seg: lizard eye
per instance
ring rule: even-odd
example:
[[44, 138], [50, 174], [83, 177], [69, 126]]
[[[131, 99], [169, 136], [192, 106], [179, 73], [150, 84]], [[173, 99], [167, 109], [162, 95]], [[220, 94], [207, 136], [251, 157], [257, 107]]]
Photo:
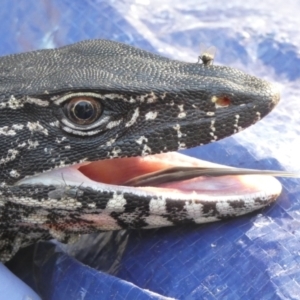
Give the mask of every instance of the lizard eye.
[[107, 124], [109, 124], [112, 118], [105, 104], [105, 96], [101, 94], [88, 92], [76, 92], [78, 93], [66, 94], [59, 97], [55, 96], [52, 99], [57, 108], [55, 112], [63, 130], [71, 134], [79, 136], [92, 136], [108, 129]]
[[91, 124], [97, 120], [101, 115], [102, 111], [102, 107], [100, 102], [96, 99], [92, 97], [77, 96], [79, 97], [74, 97], [64, 104], [64, 110], [67, 117], [74, 123], [80, 125], [87, 125]]

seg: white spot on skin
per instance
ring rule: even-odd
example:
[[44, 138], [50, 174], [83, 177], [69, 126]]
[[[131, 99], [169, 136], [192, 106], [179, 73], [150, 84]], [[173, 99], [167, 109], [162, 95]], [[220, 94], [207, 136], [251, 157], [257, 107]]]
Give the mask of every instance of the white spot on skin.
[[211, 120], [211, 124], [210, 128], [212, 132], [215, 132], [216, 128], [214, 127], [215, 123], [215, 119], [213, 120]]
[[151, 215], [160, 215], [167, 214], [166, 207], [166, 201], [163, 197], [159, 197], [159, 198], [156, 199], [156, 198], [150, 200], [149, 205], [150, 216]]
[[65, 149], [70, 150], [71, 148], [71, 146], [69, 145], [67, 145], [66, 144]]
[[87, 156], [86, 158], [84, 158], [78, 161], [78, 163], [80, 163], [84, 162], [88, 160]]
[[139, 108], [136, 108], [133, 114], [132, 115], [131, 120], [126, 123], [125, 126], [125, 127], [129, 127], [133, 125], [136, 121], [139, 116]]
[[28, 146], [29, 144], [28, 148], [29, 150], [32, 149], [36, 149], [37, 147], [38, 145], [39, 147], [39, 142], [37, 141], [28, 140]]
[[0, 109], [3, 108], [10, 108], [15, 110], [16, 109], [22, 108], [24, 106], [23, 103], [23, 99], [17, 99], [12, 95], [7, 102], [4, 102], [0, 103]]
[[22, 103], [23, 101], [19, 99], [18, 101], [14, 96], [11, 96], [8, 102], [8, 107], [12, 109], [16, 109], [21, 108], [23, 107], [23, 103]]
[[120, 194], [114, 193], [113, 196], [108, 202], [106, 206], [105, 211], [110, 212], [117, 212], [119, 213], [124, 212], [125, 208], [124, 206], [125, 206], [127, 202], [123, 195], [124, 194]]
[[63, 126], [62, 129], [67, 132], [70, 133], [75, 134], [81, 136], [91, 136], [96, 134], [102, 131], [100, 130], [89, 131], [85, 132], [83, 131], [74, 130], [68, 127]]
[[35, 122], [28, 122], [26, 127], [33, 133], [34, 132], [38, 132], [42, 133], [47, 136], [48, 136], [48, 130], [41, 125], [40, 126], [39, 121]]
[[146, 114], [145, 115], [145, 119], [148, 120], [152, 120], [156, 119], [156, 118], [158, 114], [158, 112], [156, 111], [151, 111]]
[[[44, 152], [47, 154], [50, 154], [51, 156], [53, 149], [54, 148], [44, 148]], [[55, 161], [55, 160], [54, 159], [54, 161]]]
[[119, 157], [119, 153], [120, 153], [122, 152], [120, 148], [116, 147], [110, 152], [112, 153], [108, 153], [108, 157], [112, 158], [116, 158]]
[[194, 202], [196, 201], [191, 200], [191, 201], [186, 202], [184, 207], [186, 210], [190, 218], [193, 218], [191, 219], [195, 220], [202, 217], [202, 218], [204, 217], [203, 210], [203, 205], [199, 203]]
[[182, 150], [187, 148], [185, 143], [178, 143], [178, 150]]
[[[112, 100], [119, 99], [124, 100], [122, 101], [132, 103], [141, 102], [154, 103], [158, 99], [156, 95], [152, 92], [153, 93], [142, 95], [136, 96], [135, 98], [132, 96], [128, 99], [122, 95], [117, 94], [113, 94], [103, 95], [102, 99], [103, 98], [107, 98]], [[100, 96], [99, 98], [101, 98]]]
[[22, 216], [22, 221], [23, 223], [36, 224], [43, 224], [47, 222], [48, 221], [48, 217], [47, 214], [43, 215], [41, 213], [39, 214], [33, 213], [26, 216]]
[[10, 130], [8, 126], [3, 126], [5, 127], [1, 127], [0, 130], [0, 135], [10, 136], [14, 136], [16, 135], [16, 131], [11, 129]]
[[60, 161], [58, 167], [63, 167], [67, 166], [65, 163], [65, 161]]
[[[145, 221], [150, 225], [146, 227], [148, 228], [162, 226], [174, 225], [173, 223], [162, 217], [160, 216], [163, 215], [167, 215], [166, 206], [166, 201], [162, 198], [160, 199], [154, 199], [150, 201], [149, 206], [150, 212], [150, 216], [145, 218]], [[196, 200], [192, 200], [188, 201], [185, 201], [185, 205], [184, 207], [186, 210], [188, 214], [189, 218], [193, 219], [197, 223], [202, 223], [207, 222], [210, 220], [204, 215], [203, 210], [203, 204], [199, 203], [198, 204]], [[211, 220], [215, 220], [216, 218], [215, 217]], [[158, 216], [160, 218], [155, 218]]]
[[13, 170], [11, 170], [9, 174], [10, 174], [10, 176], [14, 178], [17, 178], [21, 175], [17, 172], [19, 171]]
[[151, 92], [150, 94], [150, 98], [148, 95], [147, 103], [153, 103], [157, 102], [158, 97], [153, 93], [155, 92]]
[[150, 103], [155, 103], [157, 101], [158, 97], [152, 92], [151, 93], [143, 95], [137, 97], [137, 100], [143, 103], [143, 102]]
[[27, 103], [34, 104], [38, 106], [46, 107], [49, 106], [49, 102], [45, 100], [37, 99], [39, 98], [26, 97], [26, 98], [25, 102]]
[[111, 146], [115, 143], [116, 139], [115, 137], [115, 139], [111, 138], [110, 140], [106, 142], [106, 146], [110, 147]]
[[59, 121], [53, 121], [55, 122], [50, 122], [49, 125], [53, 127], [59, 127]]
[[218, 138], [216, 135], [215, 136], [213, 132], [210, 132], [210, 134], [213, 138], [214, 139], [210, 141], [213, 142], [217, 140]]
[[186, 112], [184, 110], [184, 105], [182, 104], [183, 105], [178, 105], [178, 109], [179, 107], [180, 112], [177, 117], [181, 119], [181, 118], [185, 118], [186, 116]]
[[14, 149], [9, 149], [6, 157], [4, 158], [2, 157], [0, 161], [0, 165], [3, 164], [5, 164], [16, 159], [16, 158], [19, 153], [19, 151]]
[[145, 217], [145, 221], [148, 225], [143, 228], [147, 229], [148, 227], [148, 229], [152, 228], [168, 226], [174, 226], [174, 223], [168, 220], [167, 217], [160, 216], [156, 215], [150, 215]]
[[240, 116], [241, 115], [235, 115], [235, 123], [236, 127], [237, 127]]
[[59, 144], [63, 142], [65, 139], [66, 141], [66, 137], [62, 137], [61, 139], [57, 138], [56, 138], [55, 142]]
[[213, 97], [212, 95], [211, 102], [216, 103], [218, 99], [218, 97], [214, 95]]
[[152, 152], [151, 148], [146, 144], [144, 144], [144, 147], [142, 151], [141, 155], [144, 156], [151, 154]]
[[234, 133], [242, 131], [244, 129], [240, 126], [238, 126], [240, 115], [235, 115], [235, 121], [234, 126], [236, 129], [235, 128]]
[[215, 114], [215, 112], [206, 112], [206, 115], [209, 116], [214, 116]]
[[182, 112], [178, 114], [178, 118], [181, 118], [179, 119], [184, 118], [186, 117], [186, 113], [184, 112]]
[[256, 112], [257, 118], [257, 120], [255, 121], [257, 121], [261, 120], [261, 116], [260, 112]]
[[186, 136], [186, 134], [183, 134], [181, 131], [181, 126], [179, 124], [175, 124], [177, 125], [173, 126], [173, 129], [177, 131], [177, 136], [179, 140], [182, 136]]
[[[28, 197], [19, 197], [16, 202], [21, 204], [25, 204], [26, 206], [35, 207], [42, 207], [50, 209], [60, 209], [58, 208], [65, 209], [74, 209], [82, 207], [82, 203], [78, 201], [74, 198], [66, 196], [61, 197], [60, 199], [50, 198], [38, 200]], [[62, 192], [63, 194], [63, 189]]]
[[213, 119], [212, 121], [211, 119], [211, 123], [210, 127], [211, 131], [210, 134], [213, 138], [214, 139], [210, 141], [213, 142], [217, 140], [218, 138], [215, 134], [216, 129], [215, 126], [215, 119]]
[[10, 136], [14, 136], [18, 133], [16, 133], [17, 130], [21, 130], [25, 127], [24, 126], [23, 124], [15, 124], [10, 127], [12, 128], [9, 128], [9, 126], [0, 127], [0, 135]]
[[111, 129], [117, 126], [121, 123], [122, 119], [118, 120], [109, 122], [106, 126], [107, 129]]
[[14, 124], [13, 126], [12, 124], [12, 129], [15, 130], [21, 130], [25, 127], [24, 126], [23, 124]]
[[144, 142], [147, 143], [148, 141], [148, 140], [145, 136], [141, 136], [139, 139], [135, 140], [136, 143], [140, 145], [144, 143]]
[[121, 153], [121, 149], [117, 148], [114, 148], [112, 151], [113, 157], [118, 157], [118, 154]]
[[23, 148], [27, 145], [26, 142], [24, 142], [22, 143], [17, 145], [18, 148]]
[[[230, 205], [229, 201], [220, 201], [216, 203], [216, 208], [221, 215], [230, 215], [234, 214], [238, 215], [246, 213], [248, 209], [248, 212], [253, 210], [253, 207], [255, 207], [259, 208], [255, 202], [253, 198], [249, 197], [244, 197], [246, 198], [239, 200], [244, 202], [244, 206], [238, 207], [232, 207], [232, 205]], [[260, 197], [261, 200], [266, 200], [267, 202], [267, 198], [263, 199], [265, 198], [261, 196]]]

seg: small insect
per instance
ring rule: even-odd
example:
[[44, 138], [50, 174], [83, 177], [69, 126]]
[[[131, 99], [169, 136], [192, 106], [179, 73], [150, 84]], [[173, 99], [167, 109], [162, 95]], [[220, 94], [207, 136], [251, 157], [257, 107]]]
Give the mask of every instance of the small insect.
[[216, 52], [216, 48], [215, 46], [211, 46], [207, 48], [205, 45], [201, 44], [200, 47], [200, 53], [201, 53], [198, 57], [198, 62], [196, 63], [200, 63], [200, 59], [204, 65], [208, 66], [213, 64], [214, 59]]
[[54, 190], [49, 191], [48, 194], [49, 198], [60, 200], [61, 200], [67, 197], [71, 197], [77, 199], [77, 197], [82, 196], [84, 192], [81, 189], [82, 183], [77, 187], [72, 187], [67, 184], [64, 178], [64, 174], [62, 172], [61, 175], [64, 185], [62, 184], [60, 185]]

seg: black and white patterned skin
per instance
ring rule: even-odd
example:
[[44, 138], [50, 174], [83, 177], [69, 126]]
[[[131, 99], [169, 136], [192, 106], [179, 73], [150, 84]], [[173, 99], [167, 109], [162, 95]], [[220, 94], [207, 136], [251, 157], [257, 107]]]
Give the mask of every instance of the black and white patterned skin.
[[[167, 196], [155, 192], [119, 185], [102, 184], [94, 186], [88, 182], [73, 184], [64, 177], [56, 184], [45, 180], [38, 174], [83, 162], [118, 158], [150, 155], [203, 145], [231, 135], [255, 123], [272, 110], [279, 100], [279, 93], [274, 85], [229, 67], [181, 62], [162, 57], [124, 44], [105, 40], [93, 40], [79, 43], [61, 48], [0, 57], [0, 196], [0, 260], [7, 261], [20, 247], [41, 239], [56, 238], [66, 243], [81, 233], [128, 228], [146, 228], [186, 223], [198, 223], [212, 221], [243, 214], [268, 204], [276, 196], [271, 193], [265, 197], [255, 197], [247, 201], [234, 198], [226, 200], [225, 206], [216, 199], [210, 201], [180, 194]], [[80, 97], [97, 100], [101, 113], [92, 124], [75, 124], [68, 116], [66, 103]], [[35, 183], [29, 180], [33, 175], [40, 180]]]

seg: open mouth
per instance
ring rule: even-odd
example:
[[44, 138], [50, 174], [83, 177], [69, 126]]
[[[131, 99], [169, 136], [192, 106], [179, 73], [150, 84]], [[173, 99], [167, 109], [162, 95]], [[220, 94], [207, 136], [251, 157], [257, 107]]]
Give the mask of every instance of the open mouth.
[[[271, 176], [259, 175], [226, 175], [212, 174], [211, 170], [222, 170], [222, 167], [229, 172], [230, 168], [216, 164], [189, 157], [175, 152], [142, 157], [123, 158], [114, 160], [104, 160], [89, 163], [78, 167], [78, 171], [91, 180], [111, 185], [124, 186], [131, 186], [137, 189], [159, 193], [177, 193], [180, 199], [180, 194], [194, 194], [213, 197], [226, 196], [247, 195], [261, 193], [270, 193], [278, 195], [282, 189], [278, 189], [278, 181]], [[267, 187], [270, 187], [270, 192]], [[196, 170], [198, 170], [198, 176]]]
[[[276, 199], [281, 191], [281, 183], [272, 176], [263, 174], [235, 175], [236, 174], [245, 174], [245, 172], [236, 173], [232, 176], [225, 172], [209, 175], [210, 170], [231, 170], [230, 168], [186, 156], [175, 152], [168, 153], [141, 157], [121, 158], [82, 163], [50, 171], [28, 178], [23, 179], [17, 183], [18, 185], [27, 184], [36, 184], [88, 188], [100, 192], [113, 192], [117, 194], [128, 194], [133, 195], [135, 199], [151, 198], [150, 209], [152, 215], [165, 217], [168, 213], [164, 207], [168, 205], [173, 207], [171, 211], [176, 213], [175, 207], [181, 207], [185, 212], [186, 218], [196, 223], [203, 223], [244, 214], [266, 206]], [[197, 173], [186, 176], [186, 170], [190, 171], [195, 169], [202, 172], [203, 168], [207, 171], [202, 177]], [[155, 227], [156, 224], [152, 225], [148, 227]]]

